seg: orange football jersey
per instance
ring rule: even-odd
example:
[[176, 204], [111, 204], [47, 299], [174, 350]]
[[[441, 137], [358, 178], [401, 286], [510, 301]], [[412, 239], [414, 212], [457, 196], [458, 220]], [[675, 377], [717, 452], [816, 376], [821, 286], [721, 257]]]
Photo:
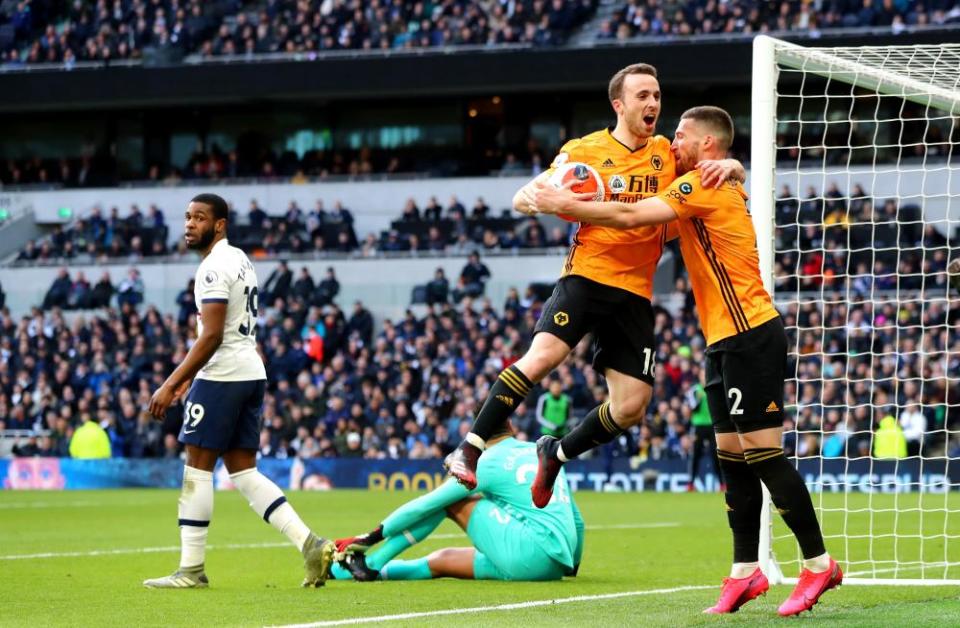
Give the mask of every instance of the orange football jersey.
[[[577, 275], [651, 299], [654, 274], [662, 252], [664, 242], [668, 237], [668, 228], [661, 225], [622, 230], [580, 223], [564, 265], [562, 276]], [[565, 143], [550, 169], [568, 162], [581, 162], [590, 165], [600, 173], [605, 187], [605, 201], [635, 202], [661, 193], [676, 176], [676, 163], [670, 148], [670, 141], [662, 136], [650, 137], [643, 147], [632, 150], [614, 138], [608, 128]]]
[[747, 195], [739, 182], [727, 182], [718, 189], [702, 187], [699, 171], [693, 170], [676, 179], [659, 196], [677, 212], [682, 256], [688, 271], [703, 331], [708, 345], [746, 331], [778, 316], [760, 276], [755, 230], [746, 203]]

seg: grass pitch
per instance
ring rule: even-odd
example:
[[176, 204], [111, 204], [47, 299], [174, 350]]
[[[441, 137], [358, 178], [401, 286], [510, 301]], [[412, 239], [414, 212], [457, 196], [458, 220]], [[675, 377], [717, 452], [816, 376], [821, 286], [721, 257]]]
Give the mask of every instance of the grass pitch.
[[[595, 626], [779, 625], [786, 621], [802, 621], [804, 626], [960, 625], [960, 590], [956, 587], [844, 586], [827, 594], [813, 612], [797, 620], [778, 619], [775, 609], [791, 589], [780, 585], [733, 616], [702, 616], [701, 611], [715, 601], [720, 580], [728, 571], [731, 543], [719, 494], [576, 494], [588, 527], [584, 561], [578, 577], [550, 583], [465, 582], [451, 580], [369, 583], [330, 581], [323, 589], [300, 589], [301, 556], [284, 538], [258, 518], [236, 492], [218, 492], [207, 557], [208, 590], [164, 591], [143, 589], [141, 580], [173, 572], [179, 559], [175, 491], [121, 490], [114, 491], [0, 492], [0, 626], [205, 626], [209, 625], [264, 626], [333, 621], [517, 604], [511, 608], [447, 615], [429, 615], [394, 621], [389, 625], [526, 626], [588, 625]], [[328, 493], [289, 492], [290, 502], [319, 534], [332, 537], [368, 530], [413, 493], [336, 491]], [[960, 518], [947, 519], [946, 511], [960, 509], [960, 494], [938, 497], [945, 513], [925, 513], [921, 526], [918, 513], [904, 512], [885, 529], [879, 515], [873, 518], [876, 552], [900, 551], [902, 560], [914, 559], [921, 540], [904, 540], [887, 548], [886, 532], [928, 534], [922, 549], [927, 560], [960, 563], [960, 539], [945, 547], [935, 534], [960, 535]], [[405, 557], [418, 557], [441, 547], [468, 545], [465, 535], [446, 521], [432, 538], [408, 551]], [[847, 518], [848, 535], [865, 537], [846, 542], [828, 539], [828, 548], [835, 555], [869, 545], [869, 518], [857, 516]], [[890, 496], [847, 496], [847, 505], [882, 509], [894, 505]], [[558, 604], [522, 605], [580, 596], [586, 599]], [[795, 556], [786, 540], [777, 544], [781, 556]], [[830, 518], [837, 514], [827, 513], [828, 534], [843, 531]], [[827, 495], [825, 505], [842, 506], [844, 497]], [[948, 576], [960, 579], [958, 567], [949, 567]], [[795, 576], [796, 565], [788, 562], [784, 570]], [[914, 570], [903, 577], [920, 577]]]

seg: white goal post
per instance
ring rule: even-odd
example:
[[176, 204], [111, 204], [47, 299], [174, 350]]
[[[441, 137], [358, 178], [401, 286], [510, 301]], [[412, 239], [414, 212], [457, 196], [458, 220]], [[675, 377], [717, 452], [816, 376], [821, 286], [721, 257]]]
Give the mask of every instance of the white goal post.
[[[823, 529], [827, 549], [845, 570], [845, 584], [960, 585], [960, 296], [949, 292], [945, 264], [960, 253], [960, 44], [810, 48], [760, 35], [753, 42], [750, 199], [764, 283], [784, 317], [788, 333], [785, 448], [807, 482]], [[771, 510], [766, 489], [760, 548], [761, 567], [773, 583], [793, 581], [782, 576], [799, 573], [799, 551], [788, 528]]]

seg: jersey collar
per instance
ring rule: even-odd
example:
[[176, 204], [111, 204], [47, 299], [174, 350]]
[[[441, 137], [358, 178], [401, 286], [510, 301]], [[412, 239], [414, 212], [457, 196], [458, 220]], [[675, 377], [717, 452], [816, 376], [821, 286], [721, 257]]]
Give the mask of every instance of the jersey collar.
[[650, 143], [650, 138], [643, 144], [633, 149], [628, 146], [616, 138], [613, 134], [614, 127], [608, 126], [606, 130], [609, 137], [615, 142], [632, 154], [640, 151], [648, 147]]

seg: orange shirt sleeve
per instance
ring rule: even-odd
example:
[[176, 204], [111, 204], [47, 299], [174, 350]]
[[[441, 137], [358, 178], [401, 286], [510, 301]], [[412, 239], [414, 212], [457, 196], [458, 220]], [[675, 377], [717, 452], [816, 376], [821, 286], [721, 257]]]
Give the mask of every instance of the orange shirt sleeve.
[[720, 201], [717, 197], [717, 190], [702, 188], [697, 172], [691, 172], [675, 180], [658, 196], [674, 210], [679, 219], [686, 219], [705, 215], [715, 209]]

